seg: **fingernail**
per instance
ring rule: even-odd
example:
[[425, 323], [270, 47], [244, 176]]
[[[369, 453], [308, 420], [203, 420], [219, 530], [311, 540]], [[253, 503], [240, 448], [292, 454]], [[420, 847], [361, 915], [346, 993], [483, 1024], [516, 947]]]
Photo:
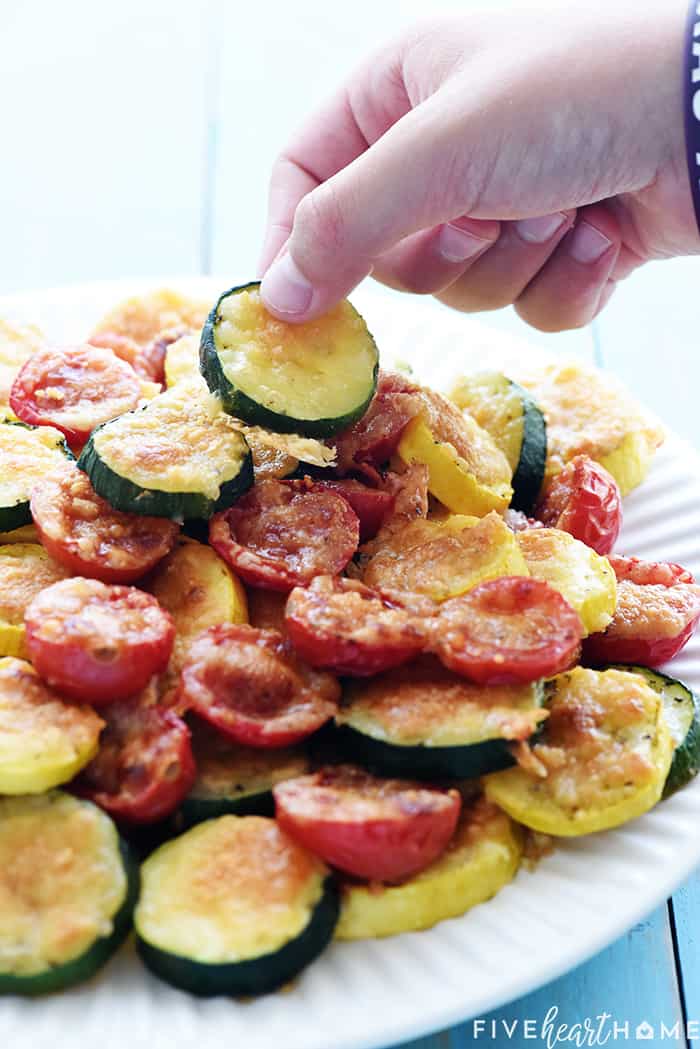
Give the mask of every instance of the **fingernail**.
[[612, 241], [591, 224], [585, 221], [581, 221], [576, 226], [571, 237], [568, 249], [569, 253], [574, 260], [583, 264], [591, 264], [599, 260], [612, 245]]
[[265, 303], [279, 313], [294, 315], [303, 314], [310, 306], [313, 294], [313, 287], [300, 271], [289, 252], [285, 252], [282, 256], [275, 260], [265, 275], [261, 283], [260, 294]]
[[438, 249], [443, 258], [448, 262], [455, 263], [463, 262], [474, 257], [491, 245], [492, 241], [477, 236], [459, 227], [448, 223], [442, 226], [438, 240]]
[[537, 244], [542, 244], [549, 240], [564, 224], [567, 220], [567, 216], [562, 213], [517, 221], [514, 228], [521, 239], [528, 243]]

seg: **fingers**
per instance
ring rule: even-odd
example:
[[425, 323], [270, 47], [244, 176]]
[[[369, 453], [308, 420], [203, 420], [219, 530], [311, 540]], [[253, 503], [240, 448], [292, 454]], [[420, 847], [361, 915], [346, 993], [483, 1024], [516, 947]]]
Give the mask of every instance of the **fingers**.
[[566, 211], [536, 218], [527, 219], [503, 225], [498, 242], [465, 271], [460, 278], [437, 296], [446, 304], [463, 311], [492, 310], [512, 304], [521, 294], [555, 250], [574, 222], [575, 211]]
[[[575, 227], [567, 233], [549, 260], [523, 292], [515, 304], [516, 311], [528, 323], [542, 331], [552, 332], [581, 327], [591, 322], [615, 289], [611, 280], [620, 254], [620, 231], [616, 219], [603, 205], [593, 205], [580, 211]], [[631, 260], [624, 259], [622, 269], [627, 271]]]
[[422, 294], [436, 294], [455, 282], [481, 255], [493, 248], [499, 236], [500, 224], [494, 221], [478, 220], [462, 217], [451, 222], [406, 238], [378, 261], [373, 270], [373, 276], [381, 282], [399, 290]]

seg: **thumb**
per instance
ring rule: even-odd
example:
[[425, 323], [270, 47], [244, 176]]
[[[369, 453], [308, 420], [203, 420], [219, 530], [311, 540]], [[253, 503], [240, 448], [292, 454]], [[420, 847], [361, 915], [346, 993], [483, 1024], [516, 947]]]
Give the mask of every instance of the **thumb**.
[[370, 273], [376, 260], [406, 236], [469, 213], [479, 196], [476, 187], [483, 183], [488, 163], [484, 150], [470, 152], [465, 144], [471, 138], [463, 112], [456, 130], [458, 107], [446, 105], [442, 90], [404, 116], [353, 162], [302, 198], [295, 211], [292, 230], [284, 249], [275, 259], [262, 280], [261, 297], [272, 313], [287, 321], [309, 321], [329, 309]]

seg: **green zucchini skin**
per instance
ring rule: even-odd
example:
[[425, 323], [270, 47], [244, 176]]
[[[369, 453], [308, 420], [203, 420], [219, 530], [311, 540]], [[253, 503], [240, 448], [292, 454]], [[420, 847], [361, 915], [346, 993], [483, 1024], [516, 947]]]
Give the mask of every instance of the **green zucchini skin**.
[[348, 725], [336, 726], [333, 734], [338, 753], [346, 760], [350, 760], [364, 767], [375, 775], [389, 777], [423, 779], [427, 780], [449, 778], [470, 779], [510, 767], [515, 762], [504, 739], [493, 739], [462, 746], [397, 745], [376, 739]]
[[[0, 531], [8, 532], [32, 522], [29, 498], [9, 506], [0, 506]], [[64, 440], [55, 446], [70, 460], [74, 461], [75, 457]], [[5, 420], [1, 425], [21, 427], [28, 430], [37, 429], [37, 427], [17, 421]]]
[[527, 514], [531, 513], [537, 501], [544, 480], [547, 450], [547, 433], [544, 415], [528, 392], [517, 384], [510, 381], [520, 398], [523, 411], [523, 438], [518, 462], [511, 483], [513, 490], [511, 508]]
[[646, 667], [634, 665], [613, 665], [613, 669], [636, 673], [644, 677], [648, 684], [662, 696], [665, 705], [678, 704], [687, 711], [689, 726], [683, 741], [676, 746], [662, 796], [666, 799], [687, 785], [700, 771], [700, 704], [695, 693], [679, 680]]
[[244, 961], [227, 963], [204, 963], [165, 951], [151, 945], [137, 934], [137, 949], [145, 965], [160, 978], [180, 989], [201, 997], [211, 997], [221, 995], [256, 995], [275, 990], [292, 979], [321, 953], [331, 940], [339, 916], [340, 904], [339, 892], [333, 877], [325, 879], [322, 895], [303, 931], [277, 951]]
[[77, 464], [88, 476], [96, 492], [110, 503], [117, 510], [148, 516], [163, 517], [178, 521], [186, 519], [208, 519], [216, 513], [229, 507], [252, 486], [254, 480], [252, 455], [249, 450], [243, 460], [238, 474], [221, 485], [218, 498], [214, 500], [198, 492], [166, 492], [153, 489], [144, 489], [113, 471], [99, 456], [94, 446], [93, 437], [108, 422], [95, 429], [84, 447]]
[[127, 843], [120, 837], [119, 846], [123, 864], [127, 877], [127, 889], [123, 903], [113, 918], [111, 934], [96, 940], [86, 952], [66, 964], [54, 967], [49, 970], [27, 976], [0, 974], [0, 995], [37, 996], [61, 990], [89, 980], [108, 960], [123, 942], [131, 928], [133, 911], [139, 894], [139, 867]]
[[[293, 432], [320, 439], [328, 437], [348, 427], [364, 414], [375, 393], [379, 368], [378, 353], [374, 367], [371, 384], [365, 400], [350, 412], [342, 416], [310, 420], [297, 418], [276, 412], [255, 401], [231, 383], [224, 373], [216, 347], [215, 332], [221, 303], [230, 296], [260, 288], [261, 281], [255, 281], [233, 287], [222, 293], [212, 309], [202, 330], [200, 345], [200, 370], [211, 392], [220, 398], [224, 411], [252, 425], [258, 425], [279, 433]], [[368, 331], [367, 336], [375, 343]]]
[[248, 816], [252, 815], [273, 817], [275, 810], [273, 795], [271, 790], [266, 790], [236, 798], [204, 798], [191, 795], [185, 798], [172, 818], [177, 834], [201, 822], [224, 815]]

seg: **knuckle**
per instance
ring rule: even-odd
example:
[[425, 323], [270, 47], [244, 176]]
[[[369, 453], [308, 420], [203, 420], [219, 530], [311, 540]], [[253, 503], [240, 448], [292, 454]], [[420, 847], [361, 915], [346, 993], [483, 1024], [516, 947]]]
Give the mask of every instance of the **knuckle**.
[[314, 254], [319, 253], [328, 254], [342, 249], [346, 239], [346, 224], [343, 209], [337, 194], [330, 183], [325, 183], [314, 190], [302, 199], [297, 208], [294, 221], [295, 233], [305, 250], [313, 249]]

